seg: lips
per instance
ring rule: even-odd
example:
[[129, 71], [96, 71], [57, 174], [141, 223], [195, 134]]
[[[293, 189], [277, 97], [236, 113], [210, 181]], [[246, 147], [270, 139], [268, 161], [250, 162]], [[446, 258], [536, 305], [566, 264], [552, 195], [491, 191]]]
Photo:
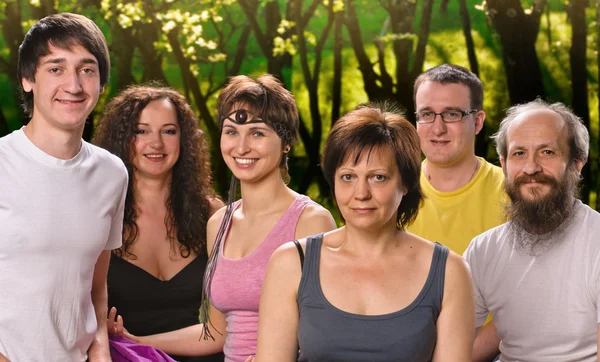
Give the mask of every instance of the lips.
[[259, 159], [253, 158], [234, 158], [235, 162], [239, 164], [245, 165], [249, 165], [254, 163]]
[[369, 213], [375, 210], [375, 208], [352, 208], [350, 209], [359, 214], [364, 214]]
[[166, 154], [158, 153], [153, 153], [151, 154], [144, 154], [145, 157], [152, 161], [159, 161], [163, 160], [167, 156]]
[[444, 140], [431, 140], [431, 144], [432, 142], [435, 146], [436, 145], [442, 146], [447, 144], [451, 142], [450, 141]]
[[57, 99], [57, 103], [58, 102], [62, 104], [80, 104], [84, 102], [84, 100], [69, 100]]

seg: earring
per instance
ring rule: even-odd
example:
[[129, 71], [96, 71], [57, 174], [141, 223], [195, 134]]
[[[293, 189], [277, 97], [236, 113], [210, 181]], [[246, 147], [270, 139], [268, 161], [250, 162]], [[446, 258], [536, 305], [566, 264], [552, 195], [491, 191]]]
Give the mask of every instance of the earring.
[[291, 149], [291, 148], [288, 144], [284, 149], [283, 153], [288, 153]]

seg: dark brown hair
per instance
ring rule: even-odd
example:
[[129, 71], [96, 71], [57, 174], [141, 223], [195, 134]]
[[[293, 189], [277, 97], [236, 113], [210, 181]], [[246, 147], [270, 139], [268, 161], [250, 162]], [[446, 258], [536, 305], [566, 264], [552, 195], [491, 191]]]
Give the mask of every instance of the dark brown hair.
[[375, 148], [389, 148], [393, 153], [403, 184], [407, 191], [398, 208], [397, 223], [399, 228], [404, 229], [412, 223], [416, 217], [423, 196], [420, 185], [421, 156], [419, 138], [414, 126], [396, 111], [395, 107], [389, 103], [361, 105], [338, 120], [332, 128], [325, 142], [322, 159], [322, 170], [335, 198], [335, 174], [338, 168], [350, 157], [354, 157], [354, 164], [358, 163], [363, 152], [370, 152]]
[[297, 132], [299, 124], [299, 115], [295, 100], [290, 91], [284, 88], [283, 84], [270, 74], [266, 74], [255, 79], [242, 75], [232, 77], [226, 87], [219, 93], [218, 100], [219, 128], [222, 129], [224, 120], [234, 107], [242, 105], [255, 115], [260, 116], [263, 121], [275, 131], [282, 140], [283, 145], [293, 145], [297, 140]]
[[120, 256], [136, 257], [128, 251], [137, 238], [139, 232], [136, 220], [138, 213], [135, 207], [135, 168], [132, 161], [135, 155], [132, 144], [135, 140], [138, 120], [144, 108], [152, 101], [167, 99], [175, 108], [180, 129], [180, 150], [179, 157], [172, 169], [172, 177], [169, 196], [166, 202], [167, 210], [165, 221], [168, 237], [172, 242], [179, 241], [181, 257], [187, 257], [192, 252], [205, 256], [206, 234], [206, 225], [210, 215], [210, 206], [209, 199], [217, 197], [213, 191], [208, 148], [202, 132], [198, 127], [198, 119], [183, 96], [173, 89], [151, 85], [130, 86], [116, 96], [106, 106], [93, 140], [94, 143], [121, 158], [129, 172], [129, 182], [125, 205], [123, 236], [123, 246], [114, 253]]
[[[49, 45], [64, 49], [69, 49], [74, 46], [80, 45], [93, 55], [98, 62], [100, 77], [100, 85], [104, 86], [109, 81], [110, 65], [110, 60], [108, 48], [103, 33], [93, 21], [79, 14], [61, 13], [48, 16], [40, 20], [30, 28], [19, 48], [17, 76], [20, 84], [23, 78], [35, 83], [35, 75], [40, 59], [50, 53]], [[23, 102], [23, 109], [29, 117], [33, 112], [33, 92], [25, 92], [21, 87]]]
[[444, 84], [462, 84], [468, 87], [470, 92], [470, 107], [479, 110], [483, 110], [483, 100], [484, 96], [483, 91], [483, 86], [479, 78], [469, 70], [461, 66], [450, 64], [443, 64], [429, 69], [418, 77], [415, 82], [414, 86], [413, 101], [416, 101], [416, 96], [418, 89], [423, 82], [428, 81]]

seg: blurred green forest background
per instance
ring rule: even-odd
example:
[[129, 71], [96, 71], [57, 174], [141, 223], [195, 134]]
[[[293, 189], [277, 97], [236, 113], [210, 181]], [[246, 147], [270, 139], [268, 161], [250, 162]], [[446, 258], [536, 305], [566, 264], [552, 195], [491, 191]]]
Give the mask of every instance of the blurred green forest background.
[[301, 113], [300, 142], [294, 149], [290, 162], [291, 187], [328, 206], [332, 206], [327, 186], [318, 166], [323, 140], [334, 121], [361, 102], [392, 99], [405, 109], [408, 118], [413, 122], [412, 84], [423, 70], [445, 62], [462, 65], [477, 73], [483, 81], [485, 93], [486, 126], [476, 140], [476, 153], [497, 164], [497, 156], [488, 137], [497, 129], [507, 107], [541, 97], [549, 101], [561, 101], [568, 105], [583, 119], [591, 134], [590, 159], [584, 171], [583, 200], [600, 210], [596, 195], [600, 190], [598, 98], [600, 7], [597, 0], [434, 0], [63, 0], [3, 0], [0, 5], [0, 137], [27, 123], [19, 106], [19, 91], [16, 76], [18, 47], [27, 29], [37, 20], [49, 14], [66, 11], [84, 14], [94, 20], [106, 34], [112, 57], [111, 81], [86, 126], [84, 138], [90, 139], [104, 104], [129, 84], [157, 80], [184, 93], [200, 118], [200, 125], [210, 142], [216, 189], [224, 196], [230, 180], [218, 150], [216, 97], [230, 76], [240, 74], [255, 76], [268, 72], [280, 78], [296, 97]]

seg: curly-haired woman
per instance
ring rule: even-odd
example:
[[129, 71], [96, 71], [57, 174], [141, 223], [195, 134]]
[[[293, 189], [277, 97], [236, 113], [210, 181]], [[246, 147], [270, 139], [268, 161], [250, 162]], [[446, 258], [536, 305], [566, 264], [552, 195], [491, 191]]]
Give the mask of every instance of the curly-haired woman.
[[[202, 292], [202, 277], [208, 258], [206, 250], [206, 230], [209, 217], [223, 205], [212, 190], [209, 154], [202, 132], [198, 129], [198, 120], [183, 96], [172, 89], [151, 85], [131, 86], [117, 96], [106, 106], [93, 142], [120, 157], [128, 169], [129, 181], [124, 213], [123, 246], [115, 251], [111, 258], [108, 276], [109, 307], [115, 308], [126, 321], [128, 330], [135, 335], [143, 336], [171, 331], [197, 324]], [[173, 356], [178, 361], [213, 361], [209, 358], [195, 359]]]

